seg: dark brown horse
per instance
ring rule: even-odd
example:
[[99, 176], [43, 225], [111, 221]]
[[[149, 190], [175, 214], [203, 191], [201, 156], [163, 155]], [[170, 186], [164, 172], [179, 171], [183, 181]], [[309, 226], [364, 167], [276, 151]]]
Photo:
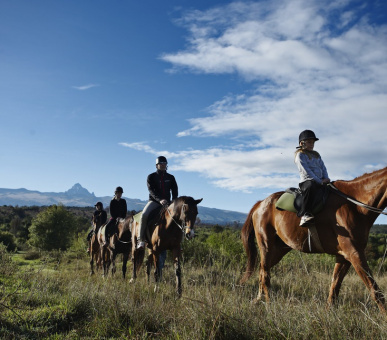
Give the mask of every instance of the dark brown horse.
[[125, 278], [127, 269], [127, 263], [132, 250], [132, 241], [131, 230], [134, 219], [132, 214], [124, 219], [120, 220], [117, 226], [117, 232], [110, 239], [109, 247], [110, 252], [110, 256], [112, 264], [112, 274], [114, 274], [116, 270], [115, 262], [117, 254], [122, 254], [122, 270], [123, 278]]
[[123, 260], [122, 269], [123, 277], [124, 279], [126, 274], [127, 268], [127, 264], [132, 247], [132, 242], [131, 231], [133, 220], [133, 214], [123, 219], [118, 220], [116, 233], [111, 236], [107, 244], [105, 234], [106, 225], [101, 228], [100, 229], [97, 235], [98, 241], [100, 245], [100, 252], [102, 260], [103, 271], [103, 276], [107, 276], [109, 271], [110, 266], [112, 263], [112, 276], [116, 271], [115, 261], [118, 254], [123, 254]]
[[[182, 291], [181, 284], [181, 243], [184, 236], [189, 239], [193, 237], [193, 231], [198, 211], [197, 206], [203, 199], [194, 200], [192, 197], [182, 196], [174, 200], [169, 206], [162, 209], [159, 221], [154, 225], [149, 226], [150, 239], [147, 244], [150, 251], [148, 258], [148, 264], [153, 263], [155, 270], [154, 275], [156, 283], [159, 281], [161, 272], [159, 264], [159, 254], [165, 250], [171, 250], [173, 256], [176, 279], [176, 287], [178, 295], [181, 296]], [[145, 252], [143, 248], [139, 250], [134, 246], [132, 251], [133, 265], [133, 273], [131, 281], [135, 280], [143, 261]], [[139, 230], [139, 222], [135, 222], [132, 231], [132, 242], [136, 246]], [[147, 270], [148, 282], [150, 274], [150, 268], [148, 265]]]
[[91, 270], [90, 275], [94, 275], [94, 262], [95, 260], [97, 270], [102, 268], [101, 254], [100, 249], [100, 245], [97, 238], [97, 234], [99, 230], [103, 223], [102, 224], [102, 219], [100, 215], [93, 215], [93, 217], [92, 222], [94, 231], [90, 241], [89, 247], [90, 251], [90, 266]]
[[293, 249], [308, 253], [320, 253], [324, 252], [336, 256], [336, 262], [328, 299], [328, 305], [333, 304], [337, 300], [342, 282], [351, 265], [363, 281], [382, 312], [386, 313], [384, 296], [373, 277], [364, 253], [368, 240], [370, 229], [381, 211], [387, 206], [387, 167], [369, 174], [365, 174], [351, 181], [335, 181], [333, 185], [343, 193], [358, 201], [378, 209], [378, 213], [356, 205], [338, 194], [331, 192], [323, 210], [315, 216], [315, 226], [323, 251], [318, 251], [315, 244], [310, 250], [307, 239], [308, 229], [299, 226], [300, 219], [295, 213], [277, 210], [274, 205], [283, 192], [273, 194], [262, 201], [257, 202], [252, 208], [242, 229], [242, 240], [248, 257], [247, 268], [241, 282], [245, 282], [255, 270], [257, 263], [257, 250], [254, 240], [254, 232], [260, 250], [259, 290], [257, 300], [264, 294], [267, 301], [269, 300], [270, 276], [270, 269], [278, 263], [284, 255]]

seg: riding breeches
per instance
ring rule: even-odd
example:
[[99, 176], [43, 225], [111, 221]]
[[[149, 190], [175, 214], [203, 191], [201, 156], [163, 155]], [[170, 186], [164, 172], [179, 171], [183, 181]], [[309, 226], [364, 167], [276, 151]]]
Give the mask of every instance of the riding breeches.
[[151, 212], [160, 206], [160, 204], [156, 202], [152, 201], [148, 201], [142, 212], [140, 223], [139, 234], [138, 240], [140, 241], [144, 241], [145, 237], [145, 233], [148, 220], [148, 218]]
[[117, 228], [117, 223], [116, 219], [112, 218], [111, 218], [107, 224], [105, 228], [105, 236], [108, 238], [118, 231]]
[[313, 203], [314, 197], [318, 191], [321, 187], [321, 185], [316, 182], [312, 180], [307, 180], [307, 181], [300, 183], [299, 184], [302, 194], [302, 202], [300, 206], [300, 210], [299, 210], [297, 215], [300, 217], [304, 215], [306, 213], [312, 213], [313, 207]]

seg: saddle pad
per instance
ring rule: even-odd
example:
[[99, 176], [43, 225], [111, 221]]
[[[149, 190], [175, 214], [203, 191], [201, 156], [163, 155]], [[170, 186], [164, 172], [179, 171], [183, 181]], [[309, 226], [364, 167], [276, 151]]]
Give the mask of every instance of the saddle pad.
[[135, 222], [140, 223], [141, 217], [142, 216], [142, 212], [140, 212], [135, 215], [133, 217], [135, 221]]
[[295, 198], [293, 194], [286, 192], [281, 195], [281, 196], [277, 201], [275, 205], [275, 207], [279, 210], [284, 210], [292, 212], [297, 213], [297, 211], [294, 206], [294, 202]]

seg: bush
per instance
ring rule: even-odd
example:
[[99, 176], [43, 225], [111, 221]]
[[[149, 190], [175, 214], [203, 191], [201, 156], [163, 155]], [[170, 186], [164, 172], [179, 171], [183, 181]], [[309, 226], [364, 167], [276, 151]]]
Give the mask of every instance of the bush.
[[49, 207], [37, 215], [32, 221], [32, 225], [29, 229], [30, 235], [29, 243], [33, 246], [43, 250], [51, 250], [55, 249], [66, 250], [71, 244], [75, 236], [75, 232], [78, 228], [74, 215], [69, 212], [61, 205], [58, 206], [54, 205]]
[[17, 250], [16, 249], [16, 245], [14, 236], [10, 233], [8, 232], [0, 231], [0, 243], [3, 243], [6, 247], [8, 252], [13, 251]]

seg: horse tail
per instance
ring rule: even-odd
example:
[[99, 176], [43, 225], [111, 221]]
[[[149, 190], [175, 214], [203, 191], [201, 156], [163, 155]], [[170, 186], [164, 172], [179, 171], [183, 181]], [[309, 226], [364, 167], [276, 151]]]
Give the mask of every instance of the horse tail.
[[240, 285], [244, 283], [248, 280], [255, 270], [257, 265], [258, 250], [255, 241], [254, 227], [253, 220], [252, 216], [261, 201], [258, 201], [253, 207], [249, 213], [247, 218], [242, 228], [241, 233], [241, 237], [243, 244], [245, 250], [247, 255], [247, 267], [245, 272], [243, 276], [240, 281]]

